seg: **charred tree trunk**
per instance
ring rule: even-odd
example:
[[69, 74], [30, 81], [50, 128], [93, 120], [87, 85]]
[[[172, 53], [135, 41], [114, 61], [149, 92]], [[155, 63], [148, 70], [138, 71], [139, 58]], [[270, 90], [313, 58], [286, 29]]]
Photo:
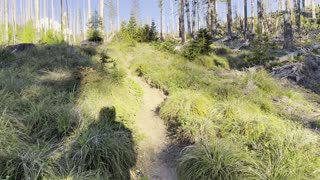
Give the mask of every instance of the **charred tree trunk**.
[[184, 0], [180, 0], [180, 7], [179, 22], [179, 35], [181, 39], [181, 43], [184, 44], [185, 42], [185, 33], [184, 18], [184, 9], [185, 3], [184, 5]]
[[215, 32], [214, 31], [217, 27], [217, 13], [216, 9], [217, 11], [216, 4], [216, 0], [211, 0], [212, 7], [211, 10], [211, 32]]
[[258, 17], [258, 23], [259, 29], [262, 33], [266, 32], [264, 30], [264, 22], [263, 24], [264, 20], [264, 8], [262, 2], [262, 0], [257, 0]]
[[191, 31], [191, 22], [190, 7], [190, 0], [186, 0], [185, 3], [186, 1], [185, 5], [186, 9], [187, 23], [187, 29], [189, 36], [192, 32]]
[[191, 34], [193, 38], [195, 36], [196, 30], [196, 12], [197, 2], [198, 4], [197, 0], [193, 0], [192, 11], [192, 34]]
[[292, 25], [291, 14], [290, 10], [288, 6], [289, 2], [289, 0], [286, 0], [285, 6], [284, 19], [284, 43], [283, 48], [286, 49], [292, 49], [294, 47], [293, 44], [293, 34]]
[[297, 32], [300, 33], [301, 25], [301, 21], [300, 17], [301, 13], [301, 4], [300, 0], [296, 0], [296, 20]]
[[248, 27], [248, 23], [247, 10], [247, 0], [244, 0], [244, 37], [246, 37]]
[[207, 0], [207, 18], [206, 16], [207, 24], [207, 29], [209, 29], [210, 31], [211, 25], [211, 15], [212, 11], [211, 8], [212, 8], [211, 4], [211, 0]]
[[232, 7], [231, 0], [227, 0], [228, 11], [227, 16], [227, 29], [229, 38], [232, 38]]

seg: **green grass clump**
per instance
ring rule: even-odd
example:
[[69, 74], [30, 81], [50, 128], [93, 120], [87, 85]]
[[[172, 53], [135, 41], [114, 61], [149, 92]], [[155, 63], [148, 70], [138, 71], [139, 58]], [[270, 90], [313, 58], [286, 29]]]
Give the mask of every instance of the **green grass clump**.
[[[265, 71], [242, 72], [231, 70], [226, 66], [220, 67], [210, 61], [210, 56], [206, 56], [204, 60], [198, 56], [192, 61], [175, 54], [159, 51], [145, 44], [140, 44], [120, 53], [116, 48], [112, 48], [112, 55], [127, 62], [132, 69], [156, 87], [167, 90], [169, 95], [166, 101], [160, 108], [160, 115], [168, 123], [169, 127], [174, 127], [171, 133], [184, 142], [190, 142], [194, 145], [187, 147], [180, 157], [178, 168], [179, 176], [183, 179], [294, 179], [319, 179], [320, 159], [318, 155], [319, 147], [319, 136], [310, 130], [303, 127], [303, 121], [306, 117], [312, 119], [312, 113], [317, 107], [299, 91], [284, 85], [280, 81], [273, 78]], [[140, 49], [144, 49], [143, 53]]]
[[200, 65], [210, 70], [229, 69], [230, 69], [229, 63], [227, 59], [223, 57], [218, 56], [214, 54], [209, 54], [211, 55], [204, 56], [200, 56], [196, 57], [194, 61], [195, 63]]
[[182, 136], [178, 139], [184, 140], [193, 139], [199, 137], [200, 133], [199, 128], [202, 129], [203, 121], [208, 118], [211, 112], [210, 109], [212, 107], [213, 101], [210, 97], [198, 92], [187, 90], [171, 95], [167, 100], [161, 107], [160, 115], [163, 119], [167, 121], [169, 127], [176, 130]]
[[226, 55], [231, 53], [231, 49], [226, 46], [216, 46], [212, 48], [214, 53], [218, 55]]
[[232, 179], [242, 179], [249, 178], [252, 172], [254, 165], [253, 161], [247, 153], [242, 152], [239, 148], [235, 143], [226, 141], [222, 141], [217, 139], [212, 142], [200, 142], [194, 145], [189, 146], [183, 150], [182, 155], [179, 161], [178, 170], [180, 180], [181, 179], [189, 180], [198, 179], [215, 179], [219, 180]]
[[136, 155], [132, 138], [131, 131], [125, 127], [122, 123], [115, 122], [116, 118], [116, 112], [114, 107], [104, 107], [100, 112], [99, 119], [96, 123], [92, 124], [88, 127], [87, 131], [81, 134], [77, 142], [73, 151], [73, 155], [72, 159], [78, 164], [78, 167], [82, 167], [85, 171], [94, 170], [98, 170], [100, 174], [111, 179], [129, 179], [130, 175], [128, 170], [135, 165]]

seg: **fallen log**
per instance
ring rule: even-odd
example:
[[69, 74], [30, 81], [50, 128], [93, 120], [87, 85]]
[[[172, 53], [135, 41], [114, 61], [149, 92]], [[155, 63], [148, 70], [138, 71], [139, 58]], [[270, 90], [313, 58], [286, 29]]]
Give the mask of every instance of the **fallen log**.
[[12, 53], [16, 53], [21, 52], [26, 50], [35, 48], [36, 46], [34, 44], [30, 43], [22, 43], [20, 44], [12, 45], [5, 47], [5, 51], [6, 50]]
[[296, 56], [300, 56], [308, 53], [316, 49], [319, 49], [320, 47], [320, 43], [317, 44], [316, 44], [309, 46], [305, 47], [301, 49], [288, 54], [279, 58], [277, 62], [281, 62], [279, 63], [283, 62], [288, 61], [293, 57]]

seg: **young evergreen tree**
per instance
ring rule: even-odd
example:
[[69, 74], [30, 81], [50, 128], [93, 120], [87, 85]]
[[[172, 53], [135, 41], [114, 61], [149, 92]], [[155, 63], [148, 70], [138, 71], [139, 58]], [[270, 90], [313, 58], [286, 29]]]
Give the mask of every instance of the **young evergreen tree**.
[[99, 42], [103, 41], [103, 27], [102, 18], [101, 20], [100, 16], [97, 11], [95, 11], [90, 20], [88, 24], [88, 33], [87, 31], [88, 40], [91, 41]]

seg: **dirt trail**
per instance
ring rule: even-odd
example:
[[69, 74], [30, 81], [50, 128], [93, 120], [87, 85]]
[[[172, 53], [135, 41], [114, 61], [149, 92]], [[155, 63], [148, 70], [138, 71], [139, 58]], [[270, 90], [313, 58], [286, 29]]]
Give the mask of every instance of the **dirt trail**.
[[157, 179], [170, 180], [176, 180], [177, 178], [175, 171], [174, 162], [174, 154], [172, 148], [170, 148], [170, 140], [167, 136], [168, 132], [166, 127], [162, 119], [158, 116], [157, 110], [160, 104], [165, 100], [165, 96], [159, 89], [153, 88], [143, 80], [143, 78], [131, 75], [130, 75], [133, 80], [139, 84], [142, 88], [144, 92], [143, 100], [141, 110], [136, 119], [136, 123], [139, 129], [144, 135], [143, 141], [139, 144], [138, 161], [138, 165], [141, 170], [141, 175], [148, 177], [148, 179], [157, 180]]

